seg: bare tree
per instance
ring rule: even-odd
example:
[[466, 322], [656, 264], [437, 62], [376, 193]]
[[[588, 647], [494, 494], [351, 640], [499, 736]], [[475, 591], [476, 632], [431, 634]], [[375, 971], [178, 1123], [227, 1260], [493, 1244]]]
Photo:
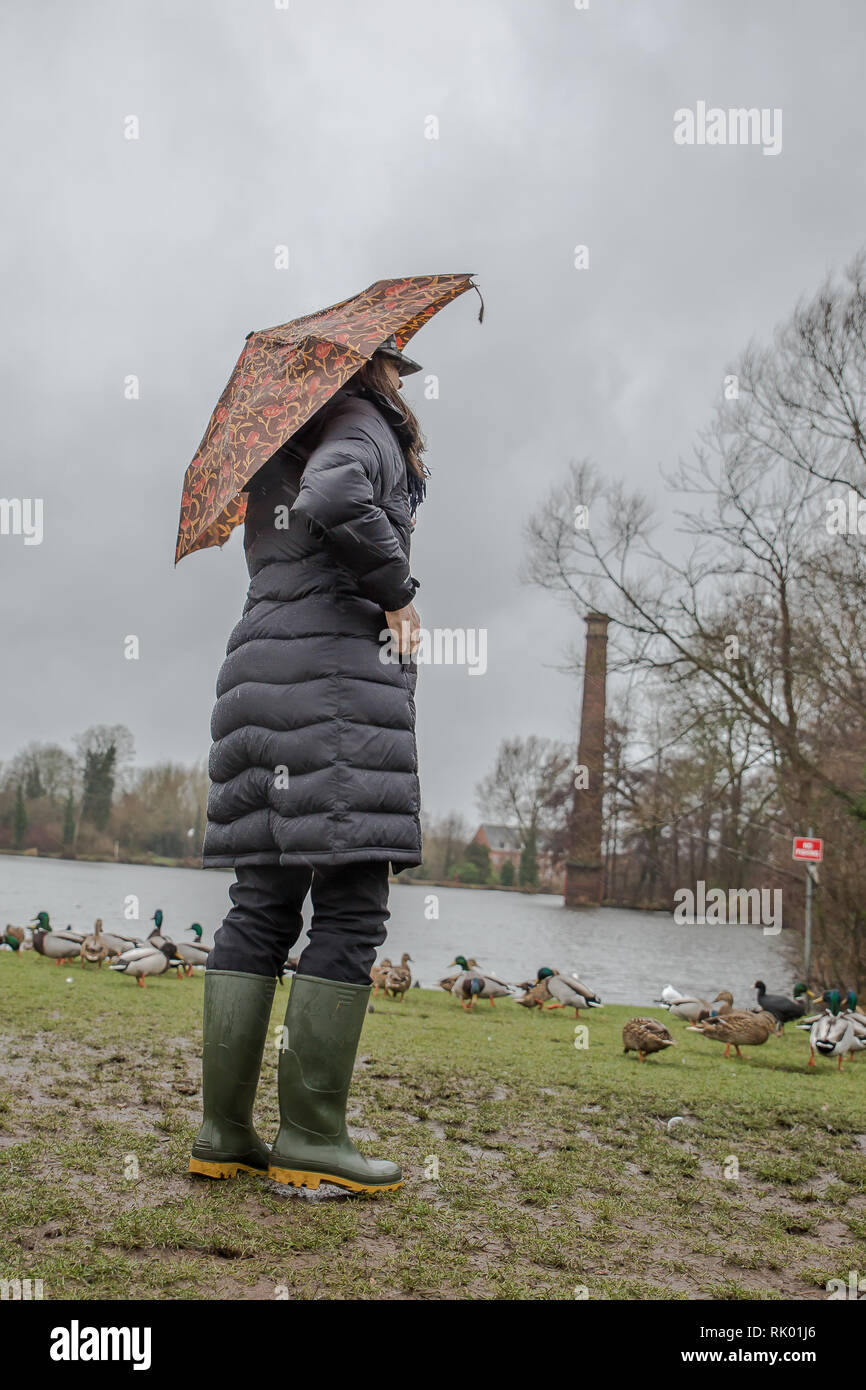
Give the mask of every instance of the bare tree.
[[[636, 704], [620, 747], [607, 807], [616, 806], [614, 849], [640, 849], [643, 889], [653, 897], [664, 883], [670, 863], [685, 852], [691, 869], [727, 876], [745, 874], [748, 862], [776, 863], [772, 846], [755, 839], [755, 823], [766, 836], [786, 836], [825, 821], [837, 831], [836, 858], [823, 899], [847, 914], [834, 939], [846, 941], [847, 960], [858, 970], [856, 895], [840, 850], [858, 837], [862, 852], [866, 748], [866, 507], [849, 509], [847, 525], [829, 525], [831, 509], [840, 517], [839, 486], [866, 498], [866, 446], [862, 425], [866, 403], [866, 270], [858, 258], [841, 288], [829, 283], [781, 328], [771, 349], [749, 348], [727, 380], [736, 385], [699, 441], [692, 458], [665, 477], [664, 505], [656, 511], [642, 492], [630, 491], [586, 461], [574, 465], [528, 524], [528, 579], [569, 601], [580, 615], [597, 608], [611, 615], [609, 666], [615, 680], [627, 673]], [[663, 727], [654, 727], [659, 699], [664, 707]]]
[[552, 832], [561, 825], [570, 805], [570, 772], [574, 762], [574, 753], [563, 743], [535, 736], [505, 740], [500, 744], [494, 768], [477, 786], [476, 797], [483, 817], [504, 822], [517, 828], [524, 848], [529, 840]]

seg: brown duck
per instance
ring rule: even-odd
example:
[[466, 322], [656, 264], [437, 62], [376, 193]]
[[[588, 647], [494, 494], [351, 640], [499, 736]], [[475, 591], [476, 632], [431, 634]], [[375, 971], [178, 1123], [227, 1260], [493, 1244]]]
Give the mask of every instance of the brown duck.
[[733, 1011], [733, 995], [729, 992], [724, 990], [719, 992], [714, 1000], [710, 1002], [707, 1010], [700, 1013], [696, 1021], [700, 1022], [707, 1018], [725, 1016]]
[[383, 987], [386, 995], [392, 998], [398, 998], [401, 1002], [407, 990], [412, 986], [412, 976], [409, 967], [412, 958], [407, 952], [402, 955], [400, 966], [391, 966], [386, 973], [383, 983]]
[[541, 1007], [552, 998], [546, 977], [538, 980], [533, 984], [526, 982], [521, 986], [526, 991], [523, 996], [516, 1001], [527, 1008]]
[[739, 1046], [757, 1046], [766, 1043], [770, 1035], [779, 1031], [779, 1024], [774, 1015], [766, 1011], [754, 1012], [739, 1010], [733, 1010], [726, 1015], [708, 1018], [689, 1026], [688, 1031], [700, 1032], [706, 1037], [726, 1044], [724, 1056], [728, 1058], [731, 1046], [735, 1048], [738, 1058], [743, 1059]]
[[378, 995], [380, 989], [384, 988], [387, 976], [392, 967], [392, 963], [388, 957], [373, 965], [370, 973], [371, 981], [373, 985], [373, 993], [374, 997]]
[[650, 1054], [661, 1051], [676, 1044], [667, 1027], [655, 1019], [644, 1017], [637, 1017], [627, 1021], [622, 1030], [623, 1052], [636, 1051], [641, 1062]]

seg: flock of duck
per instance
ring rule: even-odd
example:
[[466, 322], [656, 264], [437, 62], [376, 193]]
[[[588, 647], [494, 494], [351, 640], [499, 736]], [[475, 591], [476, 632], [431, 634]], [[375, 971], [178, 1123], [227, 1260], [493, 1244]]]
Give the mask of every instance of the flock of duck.
[[[686, 1024], [686, 1030], [724, 1044], [726, 1059], [733, 1047], [739, 1059], [741, 1046], [762, 1046], [788, 1022], [810, 1033], [809, 1066], [816, 1066], [815, 1056], [835, 1057], [840, 1070], [845, 1057], [866, 1049], [866, 1015], [858, 1010], [858, 998], [853, 990], [830, 989], [814, 995], [803, 982], [795, 985], [791, 997], [768, 994], [764, 982], [757, 980], [755, 1009], [735, 1009], [731, 991], [721, 990], [712, 1001], [684, 994], [668, 984], [655, 1003]], [[179, 977], [205, 965], [212, 946], [203, 940], [203, 928], [195, 922], [186, 929], [196, 939], [178, 945], [163, 930], [163, 911], [157, 908], [151, 920], [155, 925], [145, 940], [103, 930], [102, 919], [96, 919], [92, 933], [53, 930], [48, 913], [40, 910], [28, 927], [5, 926], [0, 947], [17, 953], [31, 949], [59, 964], [73, 959], [100, 967], [107, 960], [111, 970], [133, 977], [144, 988], [146, 979], [176, 969]], [[479, 999], [515, 998], [520, 1006], [541, 1011], [572, 1008], [577, 1019], [581, 1010], [602, 1007], [602, 999], [575, 974], [546, 966], [537, 970], [535, 979], [511, 985], [493, 971], [482, 969], [475, 959], [459, 955], [450, 963], [458, 972], [441, 979], [438, 985], [454, 996], [468, 1013]], [[640, 1061], [677, 1044], [668, 1027], [658, 1019], [641, 1016], [628, 1020], [622, 1030], [624, 1052], [636, 1052]], [[374, 994], [401, 1000], [413, 985], [410, 954], [404, 953], [398, 965], [385, 957], [370, 971]], [[288, 958], [285, 969], [296, 969], [297, 958]]]
[[[841, 989], [829, 989], [816, 996], [801, 982], [794, 986], [792, 997], [768, 994], [763, 980], [756, 980], [755, 985], [757, 1006], [754, 1010], [734, 1009], [732, 993], [722, 990], [713, 1001], [682, 994], [669, 984], [656, 1002], [672, 1015], [687, 1021], [687, 1030], [725, 1044], [726, 1059], [733, 1047], [738, 1058], [742, 1059], [741, 1046], [762, 1046], [772, 1035], [781, 1033], [787, 1022], [810, 1033], [809, 1067], [816, 1066], [815, 1055], [838, 1058], [837, 1069], [841, 1069], [845, 1056], [866, 1049], [866, 1015], [858, 1011], [857, 993], [850, 989], [843, 995]], [[647, 1055], [675, 1045], [675, 1041], [667, 1027], [656, 1019], [638, 1018], [627, 1023], [622, 1031], [625, 1050], [636, 1050], [642, 1062]]]
[[53, 930], [48, 912], [40, 911], [28, 927], [6, 926], [0, 944], [13, 952], [32, 950], [58, 964], [78, 958], [82, 966], [89, 963], [100, 967], [108, 960], [110, 969], [136, 979], [138, 985], [144, 987], [147, 977], [162, 975], [174, 967], [179, 975], [190, 976], [195, 966], [204, 966], [212, 946], [203, 941], [203, 928], [196, 922], [186, 929], [195, 936], [194, 942], [177, 944], [163, 932], [163, 912], [158, 908], [151, 919], [155, 926], [145, 940], [103, 930], [102, 919], [96, 919], [92, 933], [73, 932], [70, 927], [57, 931]]
[[[816, 1066], [815, 1056], [837, 1057], [840, 1070], [845, 1056], [866, 1049], [866, 1016], [859, 1011], [855, 992], [836, 989], [813, 994], [804, 983], [795, 984], [791, 997], [767, 993], [765, 982], [756, 980], [756, 1008], [735, 1010], [732, 992], [722, 989], [712, 1001], [684, 994], [668, 984], [655, 1002], [673, 1016], [687, 1022], [686, 1030], [725, 1044], [724, 1057], [728, 1058], [732, 1047], [742, 1060], [741, 1046], [760, 1046], [790, 1022], [810, 1033], [809, 1066]], [[439, 986], [455, 996], [469, 1013], [478, 999], [487, 999], [492, 1007], [496, 998], [515, 997], [518, 1004], [530, 1009], [550, 1010], [571, 1007], [576, 1019], [581, 1009], [603, 1007], [600, 997], [573, 972], [565, 973], [546, 965], [537, 971], [535, 980], [511, 985], [494, 972], [482, 969], [476, 960], [460, 955], [451, 962], [460, 972], [440, 979]], [[624, 1052], [636, 1052], [640, 1061], [677, 1043], [665, 1023], [651, 1017], [635, 1017], [625, 1023], [622, 1032]], [[399, 966], [384, 958], [371, 971], [375, 991], [400, 1000], [412, 985], [409, 954], [404, 954]]]

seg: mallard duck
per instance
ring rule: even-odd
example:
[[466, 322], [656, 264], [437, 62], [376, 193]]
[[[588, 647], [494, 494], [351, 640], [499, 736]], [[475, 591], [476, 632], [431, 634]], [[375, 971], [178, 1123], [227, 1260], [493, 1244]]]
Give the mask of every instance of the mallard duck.
[[710, 1001], [708, 1017], [714, 1017], [723, 1016], [731, 1012], [733, 1008], [733, 995], [728, 991], [720, 991], [714, 1000]]
[[471, 1012], [476, 998], [487, 998], [493, 1008], [495, 998], [508, 996], [511, 990], [504, 982], [476, 971], [462, 971], [452, 986], [452, 994], [461, 1001], [461, 1007]]
[[138, 986], [145, 987], [145, 976], [156, 976], [166, 973], [175, 960], [175, 947], [170, 941], [158, 947], [150, 945], [136, 948], [123, 953], [110, 965], [110, 969], [136, 978]]
[[213, 948], [201, 939], [203, 934], [202, 927], [197, 923], [193, 923], [187, 930], [196, 933], [196, 941], [192, 943], [180, 943], [175, 948], [177, 956], [183, 961], [186, 975], [191, 976], [194, 966], [206, 966], [208, 956]]
[[810, 1053], [807, 1066], [816, 1067], [815, 1053], [829, 1057], [834, 1056], [838, 1058], [837, 1070], [841, 1070], [845, 1055], [853, 1051], [860, 1050], [863, 1044], [857, 1034], [854, 1014], [847, 1010], [841, 1011], [840, 990], [828, 990], [828, 1007], [810, 1025]]
[[548, 977], [543, 977], [534, 983], [524, 982], [519, 987], [524, 989], [525, 993], [516, 1001], [521, 1005], [528, 1008], [542, 1007], [551, 997], [548, 985]]
[[82, 934], [72, 933], [68, 926], [63, 932], [56, 932], [52, 930], [48, 912], [40, 911], [34, 919], [33, 946], [39, 955], [56, 960], [57, 965], [80, 955], [81, 947], [84, 938]]
[[11, 951], [16, 954], [27, 947], [27, 933], [26, 928], [7, 924], [0, 940]]
[[385, 958], [373, 966], [370, 972], [371, 981], [373, 985], [373, 997], [377, 996], [380, 990], [384, 988], [386, 979], [388, 974], [393, 967], [390, 958]]
[[119, 934], [115, 932], [107, 932], [102, 929], [102, 919], [97, 919], [94, 926], [94, 934], [98, 934], [104, 944], [108, 950], [109, 956], [115, 956], [142, 945], [142, 941], [138, 938]]
[[466, 958], [461, 955], [455, 957], [451, 964], [452, 966], [457, 965], [460, 969], [461, 973], [472, 972], [483, 978], [492, 980], [502, 985], [506, 985], [505, 981], [501, 979], [495, 971], [482, 969], [474, 958]]
[[805, 984], [795, 984], [793, 991], [794, 998], [780, 995], [767, 995], [765, 983], [759, 979], [752, 985], [757, 994], [757, 1002], [760, 1010], [772, 1013], [782, 1025], [786, 1022], [800, 1020], [804, 1017], [808, 1004], [808, 992]]
[[82, 966], [86, 963], [97, 964], [100, 969], [104, 960], [113, 954], [119, 954], [116, 950], [112, 951], [102, 934], [102, 919], [96, 919], [94, 925], [94, 932], [82, 940], [81, 951], [81, 960]]
[[866, 1043], [866, 1015], [858, 1010], [858, 995], [852, 990], [848, 990], [846, 997], [846, 1014], [851, 1020], [854, 1027], [855, 1035], [859, 1042]]
[[661, 998], [653, 1002], [665, 1008], [672, 1014], [687, 1021], [696, 1022], [703, 1016], [708, 1018], [711, 1013], [711, 1004], [706, 1000], [697, 996], [687, 996], [681, 993], [669, 984], [662, 992]]
[[668, 1047], [676, 1044], [666, 1026], [655, 1019], [644, 1017], [630, 1019], [622, 1028], [623, 1052], [636, 1051], [641, 1062], [650, 1054], [661, 1051]]
[[[481, 969], [473, 958], [468, 959], [462, 955], [456, 957], [451, 963], [460, 967], [460, 973], [452, 979], [450, 988], [453, 995], [461, 1000], [461, 1005], [471, 1011], [476, 997], [487, 998], [493, 1007], [494, 998], [508, 996], [511, 992], [510, 986], [494, 972]], [[465, 983], [469, 979], [479, 980], [480, 985], [470, 987]]]
[[544, 966], [538, 973], [538, 981], [544, 980], [553, 1002], [543, 1006], [550, 1010], [572, 1006], [576, 1018], [581, 1008], [603, 1007], [600, 998], [579, 980], [575, 974], [563, 975], [557, 970]]
[[151, 920], [155, 923], [154, 928], [149, 934], [147, 939], [154, 947], [160, 947], [169, 942], [169, 938], [163, 934], [162, 929], [164, 918], [163, 910], [157, 908]]
[[724, 1056], [728, 1057], [732, 1045], [741, 1061], [740, 1046], [757, 1046], [766, 1043], [771, 1034], [781, 1031], [780, 1024], [773, 1014], [767, 1011], [754, 1013], [743, 1010], [733, 1010], [724, 1016], [708, 1017], [688, 1027], [688, 1031], [695, 1031], [709, 1038], [726, 1044]]
[[402, 1001], [406, 991], [411, 987], [412, 977], [409, 965], [412, 959], [408, 953], [404, 953], [398, 966], [393, 965], [388, 969], [382, 986], [386, 995], [392, 998], [398, 998]]

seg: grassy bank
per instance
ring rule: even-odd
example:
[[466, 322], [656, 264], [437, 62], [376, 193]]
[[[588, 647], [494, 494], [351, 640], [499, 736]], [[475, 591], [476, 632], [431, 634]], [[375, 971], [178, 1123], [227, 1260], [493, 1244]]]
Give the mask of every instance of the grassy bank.
[[[621, 1025], [635, 1010], [609, 1006], [591, 1016], [588, 1050], [575, 1050], [571, 1015], [523, 1010], [509, 999], [468, 1016], [443, 992], [411, 991], [403, 1004], [378, 1000], [365, 1025], [353, 1103], [353, 1126], [361, 1147], [403, 1160], [409, 1181], [403, 1191], [369, 1201], [326, 1190], [305, 1195], [253, 1178], [212, 1185], [186, 1177], [186, 1158], [198, 1112], [201, 980], [153, 979], [144, 991], [116, 974], [5, 953], [0, 958], [0, 996], [3, 1000], [0, 1114], [0, 1277], [42, 1278], [46, 1297], [271, 1299], [276, 1297], [573, 1299], [582, 1287], [591, 1298], [821, 1298], [827, 1280], [866, 1266], [866, 1055], [806, 1072], [807, 1037], [793, 1029], [739, 1061], [724, 1062], [721, 1048], [672, 1022], [678, 1046], [642, 1064], [621, 1052]], [[260, 1129], [274, 1133], [276, 1053], [269, 1045], [260, 1094]], [[272, 1022], [281, 1022], [286, 992], [279, 989]]]

